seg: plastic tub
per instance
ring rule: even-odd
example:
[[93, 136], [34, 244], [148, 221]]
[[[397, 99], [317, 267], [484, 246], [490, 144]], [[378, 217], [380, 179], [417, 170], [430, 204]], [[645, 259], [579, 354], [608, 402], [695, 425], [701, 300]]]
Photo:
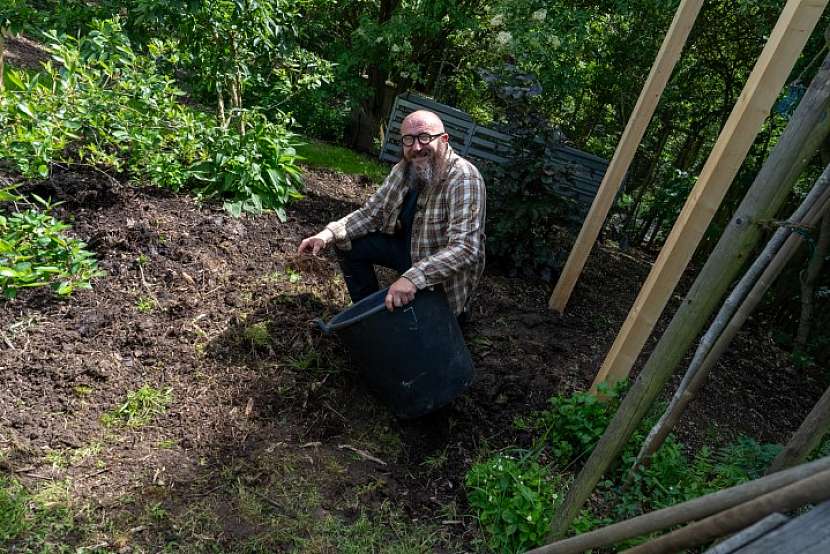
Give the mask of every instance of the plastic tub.
[[411, 303], [392, 312], [386, 309], [384, 301], [388, 289], [381, 290], [352, 305], [327, 323], [317, 320], [318, 324], [325, 334], [335, 332], [342, 339], [370, 387], [386, 402], [397, 417], [407, 419], [423, 416], [449, 403], [466, 389], [473, 381], [474, 367], [456, 318], [449, 308], [443, 289], [420, 290]]

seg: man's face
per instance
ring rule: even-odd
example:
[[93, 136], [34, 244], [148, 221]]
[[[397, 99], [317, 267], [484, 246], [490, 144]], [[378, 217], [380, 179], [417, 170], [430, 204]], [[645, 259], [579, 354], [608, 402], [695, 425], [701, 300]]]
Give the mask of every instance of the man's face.
[[[403, 145], [403, 152], [404, 160], [410, 164], [417, 178], [425, 184], [430, 183], [436, 172], [438, 161], [443, 158], [447, 150], [448, 136], [439, 122], [416, 118], [405, 120], [401, 128], [401, 134], [414, 136], [415, 140], [411, 146]], [[417, 137], [423, 134], [427, 134], [435, 137], [426, 144], [422, 144]]]
[[436, 157], [442, 156], [446, 151], [446, 147], [448, 138], [441, 125], [436, 122], [431, 122], [424, 119], [414, 118], [404, 122], [401, 128], [401, 135], [411, 135], [416, 137], [421, 134], [440, 135], [431, 140], [428, 144], [423, 144], [416, 138], [414, 142], [411, 146], [403, 146], [403, 154], [406, 161], [415, 163], [417, 165], [423, 164], [429, 161], [434, 161]]

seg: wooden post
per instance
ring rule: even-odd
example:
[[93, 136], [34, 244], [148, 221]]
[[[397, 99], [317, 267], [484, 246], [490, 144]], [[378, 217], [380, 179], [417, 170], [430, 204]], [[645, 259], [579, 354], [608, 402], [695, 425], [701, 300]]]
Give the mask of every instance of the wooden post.
[[775, 100], [826, 4], [826, 0], [789, 0], [780, 17], [709, 157], [646, 281], [593, 383], [592, 390], [600, 383], [607, 381], [611, 384], [626, 378], [725, 194], [742, 163], [772, 105]]
[[[556, 511], [551, 527], [550, 540], [557, 538], [565, 533], [602, 475], [628, 440], [670, 375], [676, 363], [667, 368], [666, 361], [652, 356], [646, 368], [641, 372], [580, 473], [570, 488], [566, 498]], [[735, 110], [741, 117], [737, 123], [731, 115], [723, 134], [729, 139], [736, 135], [736, 131], [747, 126], [743, 119], [751, 113], [759, 126], [797, 56], [797, 52], [804, 43], [826, 4], [826, 0], [818, 1], [789, 0], [747, 84], [746, 90]], [[693, 202], [702, 196], [699, 185], [712, 179], [712, 169], [707, 169], [689, 199]], [[678, 260], [666, 257], [665, 250], [658, 261], [659, 267], [676, 271]], [[754, 90], [764, 89], [765, 107], [756, 103]], [[717, 158], [723, 161], [725, 147], [720, 140], [716, 146]], [[781, 181], [769, 185], [775, 190], [769, 195], [774, 198]], [[674, 232], [670, 238], [675, 245], [679, 237]], [[705, 209], [715, 212], [709, 202], [704, 202]], [[816, 118], [817, 123], [826, 118], [823, 113]], [[803, 132], [804, 137], [811, 137], [811, 129]], [[733, 174], [737, 167], [730, 169], [718, 167]], [[788, 167], [781, 176], [786, 176], [792, 168]], [[745, 141], [746, 137], [737, 136], [736, 140]], [[696, 226], [691, 232], [703, 232]], [[738, 163], [730, 156], [732, 165]], [[723, 268], [712, 268], [717, 273]], [[754, 136], [758, 125], [750, 134]], [[685, 243], [686, 250], [692, 245]], [[789, 165], [798, 165], [800, 160]], [[806, 150], [798, 150], [800, 155]]]
[[663, 415], [648, 434], [626, 479], [627, 484], [633, 479], [638, 466], [659, 449], [665, 439], [679, 420], [688, 404], [705, 382], [710, 371], [760, 301], [769, 286], [777, 277], [795, 252], [801, 237], [792, 233], [792, 226], [813, 226], [830, 204], [830, 165], [827, 166], [807, 196], [785, 224], [778, 228], [762, 251], [731, 292], [701, 340], [697, 350], [682, 380]]
[[826, 470], [830, 470], [830, 456], [802, 465], [719, 491], [672, 506], [637, 516], [636, 517], [531, 550], [526, 554], [577, 554], [655, 532], [664, 529], [704, 518], [748, 501]]
[[622, 182], [656, 108], [659, 99], [677, 61], [704, 0], [683, 0], [677, 10], [636, 104], [582, 227], [549, 301], [549, 309], [563, 313], [578, 278], [603, 225]]
[[813, 408], [785, 447], [773, 461], [767, 471], [769, 474], [777, 472], [802, 462], [820, 442], [830, 428], [830, 388], [828, 388]]
[[[744, 503], [696, 522], [651, 541], [624, 551], [623, 554], [666, 554], [684, 551], [689, 548], [703, 544], [740, 530], [773, 513], [790, 511], [810, 503], [817, 503], [830, 497], [830, 471], [825, 471], [766, 494]], [[794, 548], [793, 552], [802, 552], [801, 546]]]

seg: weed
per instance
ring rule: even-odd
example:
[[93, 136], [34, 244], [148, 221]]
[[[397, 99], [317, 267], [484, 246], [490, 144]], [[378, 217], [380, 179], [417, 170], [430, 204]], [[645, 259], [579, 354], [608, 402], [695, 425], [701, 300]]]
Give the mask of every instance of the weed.
[[244, 338], [253, 346], [258, 347], [262, 347], [268, 344], [271, 340], [270, 333], [268, 329], [268, 322], [264, 321], [256, 323], [250, 325], [244, 329], [243, 334]]
[[149, 313], [156, 309], [157, 303], [155, 299], [149, 296], [142, 296], [137, 299], [136, 306], [137, 310], [142, 313]]
[[158, 389], [145, 385], [135, 391], [129, 392], [125, 402], [113, 410], [106, 413], [102, 416], [102, 422], [107, 426], [124, 425], [128, 427], [140, 427], [148, 423], [155, 417], [164, 413], [167, 407], [172, 401], [172, 389]]
[[445, 448], [436, 454], [435, 455], [426, 457], [420, 464], [434, 471], [440, 470], [446, 466], [448, 459], [448, 454], [446, 446]]
[[157, 447], [161, 449], [170, 449], [174, 448], [177, 444], [177, 441], [174, 439], [166, 439], [162, 440], [157, 443]]
[[91, 387], [86, 385], [78, 385], [72, 388], [75, 395], [81, 398], [87, 397], [92, 394], [95, 390]]
[[547, 467], [540, 465], [534, 459], [523, 458], [519, 459], [503, 454], [499, 454], [473, 466], [467, 474], [465, 481], [470, 505], [487, 535], [489, 545], [498, 552], [522, 552], [541, 543], [551, 522], [560, 484], [550, 473]]

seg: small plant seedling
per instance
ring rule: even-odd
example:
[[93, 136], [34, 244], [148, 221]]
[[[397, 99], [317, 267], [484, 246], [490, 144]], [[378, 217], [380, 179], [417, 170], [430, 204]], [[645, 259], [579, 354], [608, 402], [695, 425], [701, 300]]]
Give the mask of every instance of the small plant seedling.
[[135, 428], [140, 427], [148, 423], [155, 417], [164, 413], [172, 400], [172, 389], [158, 389], [145, 385], [135, 391], [129, 392], [125, 402], [113, 410], [106, 413], [102, 416], [102, 422], [107, 426], [113, 426], [122, 425]]
[[153, 311], [157, 306], [156, 300], [151, 297], [147, 296], [142, 296], [137, 300], [136, 305], [137, 310], [142, 313], [149, 313]]
[[92, 394], [95, 390], [91, 387], [86, 385], [77, 385], [72, 389], [75, 395], [81, 398], [87, 397]]
[[255, 323], [245, 328], [243, 335], [246, 340], [250, 342], [252, 346], [257, 346], [261, 347], [267, 345], [270, 340], [270, 335], [267, 322], [263, 321], [261, 322]]

